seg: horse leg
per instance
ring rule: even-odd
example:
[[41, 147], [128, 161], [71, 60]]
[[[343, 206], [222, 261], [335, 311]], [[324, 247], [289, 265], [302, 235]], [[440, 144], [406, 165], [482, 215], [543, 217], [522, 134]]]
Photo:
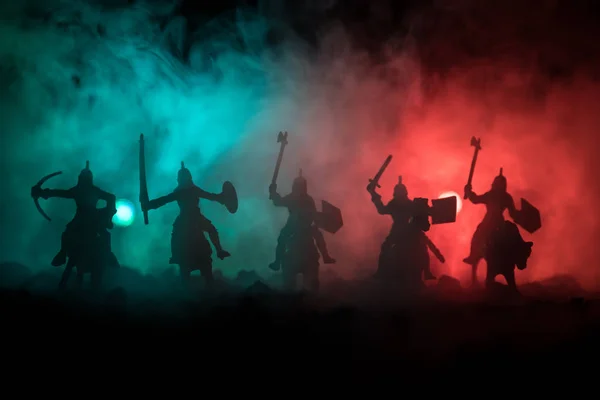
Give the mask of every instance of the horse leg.
[[506, 280], [508, 287], [508, 288], [517, 293], [519, 292], [516, 285], [516, 281], [514, 267], [510, 269], [510, 271], [503, 274]]
[[495, 271], [494, 264], [493, 262], [487, 261], [487, 268], [485, 282], [485, 286], [487, 290], [492, 289], [493, 286], [495, 282], [495, 278], [497, 274]]
[[471, 282], [472, 286], [478, 286], [479, 282], [478, 281], [477, 272], [478, 266], [480, 261], [478, 260], [472, 264], [472, 269]]
[[84, 273], [79, 271], [77, 271], [76, 280], [76, 284], [78, 289], [82, 289], [83, 285], [84, 275]]
[[202, 267], [200, 270], [203, 277], [204, 278], [207, 289], [212, 289], [214, 286], [214, 278], [212, 266], [210, 263], [207, 265]]
[[190, 277], [191, 273], [190, 268], [185, 265], [179, 265], [180, 272], [180, 276], [182, 284], [186, 289], [189, 288], [190, 284]]
[[319, 289], [320, 285], [319, 276], [319, 265], [307, 267], [303, 274], [303, 284], [304, 288], [310, 292], [317, 293]]
[[69, 257], [69, 259], [65, 268], [62, 274], [61, 279], [59, 283], [59, 290], [62, 290], [66, 289], [68, 281], [74, 267], [74, 263]]
[[285, 291], [294, 292], [296, 289], [296, 278], [297, 274], [291, 271], [289, 267], [287, 267], [287, 266], [282, 268], [282, 281], [283, 279], [282, 286], [284, 290]]
[[98, 291], [100, 288], [102, 282], [102, 278], [103, 272], [101, 267], [99, 266], [95, 266], [92, 270], [90, 274], [91, 276], [91, 287], [93, 291]]

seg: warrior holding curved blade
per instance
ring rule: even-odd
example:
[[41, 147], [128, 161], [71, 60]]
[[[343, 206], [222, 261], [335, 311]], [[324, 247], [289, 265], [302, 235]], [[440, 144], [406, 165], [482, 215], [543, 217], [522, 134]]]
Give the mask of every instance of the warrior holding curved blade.
[[[79, 175], [77, 185], [69, 189], [42, 189], [41, 185], [48, 178], [60, 174], [61, 172], [54, 173], [43, 179], [31, 189], [31, 194], [34, 199], [39, 210], [46, 219], [51, 220], [40, 208], [37, 199], [41, 197], [45, 199], [54, 198], [73, 199], [76, 204], [76, 212], [74, 217], [67, 225], [61, 239], [61, 248], [52, 261], [52, 266], [61, 266], [65, 264], [68, 256], [71, 252], [75, 243], [82, 233], [91, 229], [96, 230], [101, 240], [102, 246], [110, 252], [110, 233], [106, 230], [112, 228], [112, 218], [116, 212], [116, 196], [103, 190], [93, 184], [93, 174], [89, 167], [89, 160]], [[99, 213], [97, 206], [99, 200], [106, 200], [106, 210], [108, 214]]]
[[[165, 196], [152, 200], [142, 199], [142, 208], [144, 212], [159, 208], [171, 202], [177, 202], [180, 212], [173, 225], [171, 242], [172, 256], [169, 263], [179, 265], [182, 272], [182, 279], [186, 282], [192, 270], [199, 269], [208, 284], [213, 283], [211, 249], [203, 234], [207, 233], [216, 250], [218, 258], [222, 260], [230, 256], [229, 252], [223, 249], [217, 230], [210, 220], [202, 214], [199, 204], [200, 198], [218, 202], [224, 205], [233, 213], [237, 210], [237, 195], [231, 183], [227, 182], [223, 185], [223, 193], [219, 194], [210, 193], [200, 188], [194, 184], [191, 173], [182, 162], [177, 177], [178, 185], [173, 192]], [[208, 245], [208, 248], [203, 247], [204, 242]]]

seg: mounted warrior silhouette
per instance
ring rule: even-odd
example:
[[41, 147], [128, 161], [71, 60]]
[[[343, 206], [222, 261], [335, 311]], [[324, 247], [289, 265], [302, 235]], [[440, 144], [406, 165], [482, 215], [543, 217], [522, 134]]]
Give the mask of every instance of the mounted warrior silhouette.
[[215, 194], [205, 191], [194, 184], [191, 173], [185, 166], [183, 162], [177, 176], [177, 186], [173, 192], [153, 200], [149, 199], [146, 179], [144, 134], [140, 138], [139, 160], [140, 176], [140, 198], [145, 224], [149, 225], [148, 211], [157, 209], [171, 202], [177, 202], [180, 212], [173, 225], [171, 240], [171, 248], [172, 256], [169, 263], [179, 265], [182, 281], [185, 286], [189, 285], [191, 271], [199, 270], [209, 287], [214, 283], [212, 260], [212, 249], [204, 234], [207, 233], [216, 250], [218, 258], [222, 260], [231, 254], [222, 248], [217, 228], [202, 214], [199, 203], [201, 199], [215, 201], [225, 206], [230, 213], [235, 214], [238, 208], [238, 198], [234, 186], [228, 181], [224, 182], [221, 194]]
[[[76, 204], [76, 212], [74, 217], [68, 224], [61, 238], [61, 248], [52, 261], [53, 266], [61, 266], [67, 263], [58, 288], [65, 288], [73, 269], [77, 269], [77, 283], [81, 287], [85, 273], [90, 273], [92, 289], [98, 289], [101, 284], [103, 272], [106, 266], [119, 266], [118, 262], [111, 249], [111, 237], [108, 230], [113, 228], [112, 219], [116, 212], [116, 196], [93, 185], [93, 175], [89, 167], [89, 160], [79, 175], [77, 185], [69, 189], [43, 189], [42, 185], [49, 179], [63, 173], [60, 171], [50, 174], [40, 180], [31, 190], [31, 195], [38, 210], [46, 220], [52, 221], [40, 206], [38, 201], [40, 197], [46, 199], [52, 198], [73, 199]], [[98, 200], [103, 200], [107, 203], [104, 208], [97, 209]]]
[[[428, 206], [429, 200], [425, 198], [415, 198], [411, 200], [408, 196], [408, 191], [400, 176], [393, 192], [393, 198], [386, 204], [382, 203], [381, 195], [375, 191], [380, 187], [379, 181], [393, 158], [389, 155], [373, 179], [370, 180], [367, 189], [371, 196], [372, 201], [380, 215], [390, 215], [393, 221], [391, 231], [382, 245], [378, 263], [378, 269], [375, 277], [387, 282], [402, 283], [408, 291], [423, 287], [423, 279], [428, 280], [435, 279], [430, 268], [429, 250], [433, 253], [440, 262], [444, 263], [445, 259], [439, 250], [426, 235], [431, 225], [456, 222], [457, 201], [455, 196], [441, 199], [432, 199], [432, 206]], [[432, 220], [430, 225], [429, 219], [430, 215]]]
[[277, 179], [287, 141], [288, 132], [279, 132], [277, 140], [280, 145], [280, 150], [271, 184], [269, 188], [269, 197], [275, 207], [284, 207], [288, 209], [289, 217], [279, 236], [276, 252], [276, 260], [268, 266], [275, 271], [282, 270], [283, 284], [284, 289], [291, 291], [296, 290], [296, 277], [300, 274], [303, 278], [304, 289], [315, 293], [319, 288], [319, 253], [321, 253], [324, 262], [330, 264], [335, 263], [335, 259], [330, 256], [321, 229], [334, 234], [343, 226], [342, 214], [338, 208], [323, 200], [322, 205], [322, 211], [318, 212], [313, 198], [308, 193], [308, 183], [301, 170], [299, 176], [294, 179], [291, 193], [282, 197], [277, 191]]
[[[512, 197], [507, 190], [507, 180], [501, 167], [498, 176], [495, 177], [489, 191], [481, 195], [476, 194], [472, 189], [472, 181], [478, 154], [481, 149], [481, 139], [471, 138], [471, 145], [475, 148], [467, 183], [464, 189], [464, 198], [475, 204], [484, 204], [486, 208], [486, 213], [483, 220], [478, 226], [473, 236], [469, 256], [462, 261], [472, 266], [472, 284], [477, 286], [477, 268], [481, 259], [485, 259], [487, 266], [486, 287], [490, 287], [497, 275], [503, 275], [510, 289], [517, 291], [515, 276], [515, 266], [521, 270], [525, 269], [532, 250], [533, 242], [526, 242], [519, 233], [518, 224], [531, 234], [541, 228], [541, 219], [539, 211], [525, 199], [521, 199], [521, 209], [517, 210]], [[505, 220], [503, 213], [506, 209], [515, 223]]]

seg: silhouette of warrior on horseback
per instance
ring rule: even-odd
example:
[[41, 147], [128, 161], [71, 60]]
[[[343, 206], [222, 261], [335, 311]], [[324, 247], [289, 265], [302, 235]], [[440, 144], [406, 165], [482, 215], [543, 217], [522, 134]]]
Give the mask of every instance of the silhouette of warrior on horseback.
[[270, 198], [276, 207], [286, 207], [289, 213], [289, 217], [279, 236], [276, 251], [276, 260], [268, 266], [275, 271], [282, 269], [285, 290], [294, 290], [296, 285], [296, 275], [302, 274], [305, 289], [316, 292], [319, 288], [319, 253], [321, 253], [324, 262], [332, 265], [336, 261], [329, 254], [321, 229], [335, 234], [343, 225], [341, 211], [332, 205], [324, 201], [322, 203], [323, 211], [318, 213], [314, 200], [308, 193], [308, 182], [302, 175], [301, 169], [299, 176], [294, 179], [291, 193], [286, 196], [281, 196], [277, 191], [276, 182], [283, 155], [284, 148], [287, 144], [287, 133], [280, 132], [277, 141], [281, 144], [280, 151], [271, 185], [269, 187]]
[[[68, 224], [61, 238], [61, 248], [52, 261], [53, 266], [61, 266], [67, 263], [59, 287], [65, 288], [73, 268], [77, 269], [77, 284], [82, 285], [84, 273], [90, 273], [92, 286], [95, 290], [100, 286], [104, 267], [109, 266], [119, 267], [118, 262], [111, 249], [111, 236], [108, 230], [113, 228], [112, 219], [116, 212], [116, 196], [93, 185], [93, 174], [89, 168], [89, 161], [79, 175], [77, 185], [69, 189], [42, 189], [42, 184], [47, 180], [62, 173], [62, 171], [56, 172], [45, 177], [32, 187], [31, 194], [38, 209], [45, 218], [50, 221], [37, 202], [40, 197], [45, 199], [54, 198], [73, 199], [76, 204], [76, 212], [74, 217]], [[96, 208], [99, 200], [104, 200], [106, 204], [105, 208]]]
[[189, 282], [191, 271], [199, 270], [208, 285], [212, 284], [214, 280], [212, 268], [212, 250], [210, 244], [206, 239], [205, 233], [207, 233], [217, 253], [217, 257], [222, 260], [230, 256], [229, 252], [223, 249], [218, 232], [210, 220], [203, 215], [199, 205], [200, 199], [204, 199], [218, 202], [226, 207], [231, 214], [236, 213], [238, 206], [238, 198], [234, 187], [229, 181], [223, 184], [222, 194], [209, 193], [194, 184], [191, 173], [185, 166], [183, 162], [177, 176], [177, 186], [172, 193], [150, 201], [148, 197], [145, 168], [144, 138], [141, 134], [140, 141], [140, 200], [144, 214], [145, 223], [148, 224], [148, 211], [156, 209], [172, 202], [177, 202], [180, 212], [173, 225], [171, 240], [171, 246], [172, 256], [169, 263], [179, 265], [182, 281], [186, 286]]
[[392, 159], [391, 154], [367, 187], [367, 191], [371, 194], [371, 199], [380, 215], [390, 215], [393, 221], [391, 230], [381, 247], [376, 278], [397, 282], [404, 282], [408, 288], [417, 288], [422, 286], [423, 280], [431, 280], [436, 279], [430, 268], [429, 249], [442, 263], [446, 260], [425, 233], [430, 229], [429, 215], [434, 224], [454, 222], [456, 218], [456, 197], [433, 200], [433, 207], [429, 207], [428, 199], [422, 198], [409, 199], [407, 189], [400, 176], [394, 190], [392, 200], [387, 204], [383, 203], [380, 194], [376, 192], [379, 180]]
[[476, 194], [472, 189], [471, 183], [475, 164], [480, 147], [480, 139], [472, 138], [471, 145], [475, 147], [475, 152], [468, 181], [464, 189], [464, 197], [474, 204], [482, 204], [486, 206], [486, 213], [483, 220], [478, 226], [471, 240], [470, 254], [462, 261], [472, 266], [472, 284], [477, 286], [477, 268], [482, 258], [487, 263], [486, 287], [493, 283], [496, 275], [503, 275], [511, 289], [517, 290], [514, 271], [515, 266], [521, 270], [525, 269], [532, 250], [533, 242], [525, 241], [522, 237], [516, 224], [504, 219], [504, 211], [507, 210], [511, 218], [529, 232], [533, 233], [541, 227], [540, 212], [523, 198], [521, 210], [516, 209], [513, 198], [507, 191], [507, 180], [501, 167], [498, 176], [495, 177], [489, 191], [481, 195]]

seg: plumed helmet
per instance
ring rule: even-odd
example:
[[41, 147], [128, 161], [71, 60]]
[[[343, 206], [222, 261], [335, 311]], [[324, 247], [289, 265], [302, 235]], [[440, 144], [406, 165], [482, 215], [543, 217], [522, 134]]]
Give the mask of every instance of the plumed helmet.
[[394, 188], [394, 195], [393, 193], [394, 198], [399, 198], [408, 197], [408, 192], [406, 187], [403, 183], [402, 178], [402, 176], [399, 176], [398, 181]]
[[93, 185], [93, 175], [89, 167], [89, 161], [86, 161], [86, 165], [84, 169], [82, 169], [79, 175], [78, 180], [78, 184], [81, 185]]
[[503, 168], [500, 168], [499, 175], [495, 177], [492, 183], [492, 190], [499, 191], [507, 191], [507, 180], [505, 176], [503, 174]]
[[192, 176], [190, 171], [185, 166], [183, 161], [182, 160], [180, 170], [178, 171], [177, 180], [179, 185], [192, 183]]
[[308, 192], [307, 187], [307, 180], [303, 177], [302, 173], [302, 169], [299, 170], [299, 175], [294, 179], [292, 187], [292, 193], [299, 194], [305, 194]]

